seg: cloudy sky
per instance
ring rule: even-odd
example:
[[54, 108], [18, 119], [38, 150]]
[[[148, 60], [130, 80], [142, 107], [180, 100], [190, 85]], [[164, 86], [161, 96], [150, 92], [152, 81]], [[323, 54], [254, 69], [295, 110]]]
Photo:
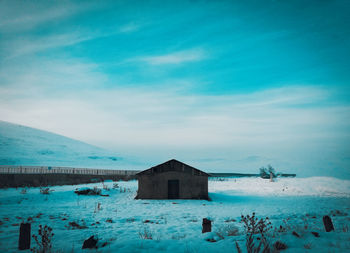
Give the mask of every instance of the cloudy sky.
[[350, 178], [350, 20], [349, 15], [350, 5], [349, 1], [280, 1], [276, 0], [256, 1], [130, 1], [16, 1], [0, 1], [0, 119], [50, 131], [115, 151], [120, 156], [133, 157], [148, 166], [173, 158], [177, 158], [206, 171], [257, 172], [260, 166], [271, 164], [279, 171], [295, 173], [302, 176], [319, 175], [332, 175]]

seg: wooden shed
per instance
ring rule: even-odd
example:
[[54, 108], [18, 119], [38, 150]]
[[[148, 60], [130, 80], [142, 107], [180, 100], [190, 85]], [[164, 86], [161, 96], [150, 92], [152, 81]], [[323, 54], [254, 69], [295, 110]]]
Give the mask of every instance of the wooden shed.
[[138, 173], [136, 175], [138, 179], [138, 191], [136, 199], [208, 199], [208, 178], [209, 174], [174, 159], [172, 159], [164, 163]]

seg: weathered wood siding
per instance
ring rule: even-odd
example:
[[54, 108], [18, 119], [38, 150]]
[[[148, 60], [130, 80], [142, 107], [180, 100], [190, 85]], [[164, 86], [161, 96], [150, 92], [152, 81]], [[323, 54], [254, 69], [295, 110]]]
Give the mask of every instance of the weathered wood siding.
[[138, 176], [138, 191], [137, 198], [142, 199], [168, 199], [168, 180], [179, 180], [179, 199], [208, 199], [208, 176], [199, 176], [193, 175], [186, 173], [180, 172], [174, 171], [176, 172], [167, 172], [151, 175], [142, 175]]
[[173, 181], [178, 179], [178, 188], [176, 183], [176, 195], [180, 199], [208, 199], [208, 177], [210, 175], [193, 167], [173, 159], [166, 162], [141, 172], [137, 174], [138, 182], [138, 193], [136, 198], [143, 199], [164, 199], [173, 198], [173, 190], [171, 190], [170, 198], [168, 192], [169, 194], [168, 184], [169, 180]]

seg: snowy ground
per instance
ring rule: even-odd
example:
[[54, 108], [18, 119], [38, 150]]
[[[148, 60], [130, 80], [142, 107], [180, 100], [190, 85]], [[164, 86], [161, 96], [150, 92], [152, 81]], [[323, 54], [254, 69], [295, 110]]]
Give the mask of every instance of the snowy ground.
[[[240, 216], [255, 212], [258, 217], [269, 217], [274, 227], [278, 228], [283, 227], [282, 232], [272, 229], [267, 235], [272, 244], [279, 239], [289, 247], [283, 252], [350, 252], [350, 181], [331, 178], [313, 177], [315, 178], [285, 178], [272, 182], [258, 178], [225, 179], [225, 181], [209, 180], [209, 190], [212, 201], [196, 200], [134, 200], [137, 188], [137, 181], [118, 182], [119, 188], [113, 189], [114, 181], [105, 183], [111, 190], [103, 190], [110, 197], [96, 196], [78, 196], [73, 192], [77, 188], [98, 186], [102, 189], [102, 183], [76, 186], [57, 186], [49, 188], [55, 191], [48, 195], [39, 194], [39, 188], [30, 188], [24, 195], [21, 188], [0, 190], [0, 252], [17, 252], [20, 222], [32, 217], [32, 233], [37, 234], [39, 224], [52, 226], [54, 234], [52, 243], [55, 252], [72, 252], [91, 251], [81, 249], [84, 240], [93, 235], [97, 235], [100, 240], [99, 244], [106, 242], [106, 246], [97, 250], [99, 252], [236, 252], [235, 241], [245, 250], [245, 236], [243, 226], [240, 222]], [[332, 217], [335, 227], [335, 232], [325, 233], [321, 217], [328, 214]], [[201, 233], [203, 217], [213, 220], [213, 233]], [[74, 222], [87, 228], [80, 229], [70, 226], [68, 222]], [[297, 232], [301, 237], [292, 236], [293, 231]], [[310, 232], [318, 232], [320, 237], [316, 237]], [[153, 239], [143, 239], [146, 233]], [[217, 242], [209, 242], [205, 239], [213, 239]], [[228, 231], [236, 235], [229, 236]], [[32, 240], [32, 246], [36, 245]]]

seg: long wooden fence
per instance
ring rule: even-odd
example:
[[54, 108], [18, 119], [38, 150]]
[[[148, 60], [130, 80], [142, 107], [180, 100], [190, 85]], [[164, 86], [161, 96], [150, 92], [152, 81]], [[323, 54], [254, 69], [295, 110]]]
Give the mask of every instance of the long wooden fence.
[[62, 167], [40, 166], [0, 166], [0, 174], [67, 174], [90, 175], [112, 175], [129, 176], [133, 176], [140, 171], [130, 170], [108, 170], [102, 169], [80, 168]]

